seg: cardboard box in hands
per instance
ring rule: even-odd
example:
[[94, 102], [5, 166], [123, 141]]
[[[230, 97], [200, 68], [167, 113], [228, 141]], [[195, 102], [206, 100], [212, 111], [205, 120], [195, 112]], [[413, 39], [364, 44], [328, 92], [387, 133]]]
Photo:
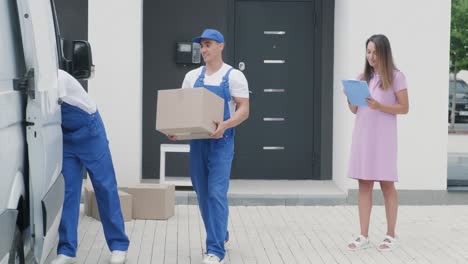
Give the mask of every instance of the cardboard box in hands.
[[188, 88], [184, 89], [158, 90], [156, 122], [156, 130], [168, 135], [175, 135], [178, 140], [198, 139], [209, 138], [209, 134], [216, 130], [216, 125], [212, 122], [215, 120], [222, 121], [224, 114], [224, 99], [212, 92], [204, 88]]

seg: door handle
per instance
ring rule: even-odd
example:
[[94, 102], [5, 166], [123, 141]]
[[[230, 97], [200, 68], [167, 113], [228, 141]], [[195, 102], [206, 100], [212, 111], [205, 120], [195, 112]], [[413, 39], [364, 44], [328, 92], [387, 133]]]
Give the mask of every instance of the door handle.
[[238, 68], [240, 71], [244, 71], [246, 66], [244, 62], [239, 62], [238, 67]]

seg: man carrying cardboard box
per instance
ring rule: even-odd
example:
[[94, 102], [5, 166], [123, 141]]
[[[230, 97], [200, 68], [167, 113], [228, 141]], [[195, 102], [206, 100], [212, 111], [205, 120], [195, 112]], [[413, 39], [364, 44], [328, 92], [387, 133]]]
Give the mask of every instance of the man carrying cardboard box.
[[[224, 63], [222, 57], [222, 53], [224, 46], [224, 37], [219, 31], [212, 29], [205, 29], [200, 37], [193, 38], [193, 42], [201, 43], [201, 53], [206, 65], [198, 68], [187, 73], [183, 82], [182, 88], [194, 88], [203, 87], [224, 99], [224, 120], [212, 120], [217, 126], [216, 131], [210, 135], [212, 139], [204, 139], [192, 140], [190, 144], [190, 173], [193, 186], [197, 196], [207, 235], [206, 242], [206, 254], [202, 264], [217, 264], [222, 263], [225, 256], [225, 242], [229, 240], [229, 235], [227, 230], [228, 222], [228, 202], [227, 197], [232, 159], [234, 154], [234, 128], [248, 118], [249, 112], [249, 93], [247, 81], [243, 73]], [[168, 136], [172, 140], [177, 140], [176, 136]]]

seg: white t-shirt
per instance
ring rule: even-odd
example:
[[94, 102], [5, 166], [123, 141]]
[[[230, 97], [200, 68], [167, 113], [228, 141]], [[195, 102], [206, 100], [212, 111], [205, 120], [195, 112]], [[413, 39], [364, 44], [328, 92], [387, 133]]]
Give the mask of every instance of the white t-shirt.
[[[229, 76], [229, 91], [231, 96], [231, 100], [229, 102], [230, 113], [232, 117], [236, 109], [236, 104], [232, 97], [249, 98], [249, 94], [248, 83], [243, 73], [237, 69], [233, 69]], [[207, 85], [219, 86], [228, 70], [233, 67], [229, 65], [224, 63], [222, 67], [216, 72], [208, 76], [205, 72], [204, 84]], [[186, 73], [182, 86], [182, 88], [193, 88], [196, 82], [202, 71], [203, 66]]]
[[59, 69], [58, 72], [58, 88], [59, 98], [63, 101], [69, 104], [79, 108], [90, 114], [95, 113], [97, 109], [97, 107], [95, 103], [90, 97], [79, 82], [72, 76], [68, 73], [64, 71]]

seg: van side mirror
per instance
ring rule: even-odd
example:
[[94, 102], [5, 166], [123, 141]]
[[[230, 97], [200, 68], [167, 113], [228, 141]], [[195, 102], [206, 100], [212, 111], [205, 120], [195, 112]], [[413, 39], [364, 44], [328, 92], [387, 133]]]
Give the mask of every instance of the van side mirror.
[[92, 60], [92, 56], [91, 47], [89, 42], [81, 40], [74, 40], [72, 45], [73, 49], [72, 64], [72, 74], [75, 78], [80, 79], [87, 79], [91, 78], [94, 74], [94, 66]]

